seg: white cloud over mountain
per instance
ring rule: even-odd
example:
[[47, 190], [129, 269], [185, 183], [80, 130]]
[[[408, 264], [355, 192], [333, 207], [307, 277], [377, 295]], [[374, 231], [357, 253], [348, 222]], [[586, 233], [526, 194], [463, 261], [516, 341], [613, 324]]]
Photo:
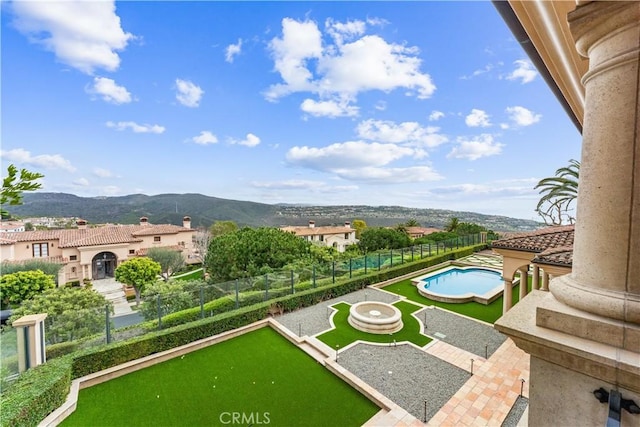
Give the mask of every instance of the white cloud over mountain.
[[44, 154], [32, 156], [31, 152], [21, 148], [9, 150], [0, 150], [0, 156], [6, 161], [17, 163], [23, 165], [39, 167], [46, 169], [58, 169], [65, 170], [69, 172], [75, 172], [76, 168], [72, 166], [71, 162], [59, 154]]

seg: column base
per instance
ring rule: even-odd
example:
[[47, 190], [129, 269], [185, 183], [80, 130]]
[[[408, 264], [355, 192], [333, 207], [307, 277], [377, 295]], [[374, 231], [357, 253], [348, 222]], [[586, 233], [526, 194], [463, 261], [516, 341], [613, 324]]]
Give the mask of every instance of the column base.
[[582, 311], [591, 313], [613, 319], [634, 323], [640, 325], [640, 296], [635, 294], [607, 290], [599, 288], [589, 287], [581, 285], [573, 279], [569, 273], [554, 279], [549, 285], [550, 291], [556, 299], [564, 304]]

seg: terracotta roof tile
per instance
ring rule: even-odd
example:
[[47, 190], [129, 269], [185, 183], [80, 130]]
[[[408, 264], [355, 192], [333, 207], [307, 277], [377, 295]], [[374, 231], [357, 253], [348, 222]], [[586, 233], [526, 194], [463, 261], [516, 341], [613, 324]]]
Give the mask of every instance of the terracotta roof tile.
[[59, 240], [58, 247], [63, 248], [102, 245], [122, 243], [139, 242], [143, 240], [139, 236], [156, 235], [176, 234], [180, 232], [188, 232], [193, 230], [178, 226], [165, 224], [155, 225], [149, 224], [144, 226], [136, 225], [109, 225], [95, 228], [77, 229], [50, 230], [38, 231], [28, 231], [16, 233], [0, 233], [0, 244], [10, 244], [18, 242], [24, 242], [54, 240]]
[[507, 238], [500, 239], [492, 242], [492, 247], [499, 249], [509, 249], [539, 253], [551, 248], [564, 247], [572, 247], [574, 238], [574, 225], [563, 226], [549, 227], [532, 232], [514, 235]]
[[572, 267], [573, 246], [563, 246], [561, 247], [551, 248], [544, 251], [536, 256], [533, 260], [534, 263], [552, 265], [556, 265]]
[[295, 235], [300, 236], [328, 235], [333, 234], [341, 234], [355, 232], [355, 229], [350, 227], [344, 226], [321, 226], [317, 227], [299, 226], [288, 226], [286, 227], [281, 227], [280, 229], [287, 232], [293, 232]]

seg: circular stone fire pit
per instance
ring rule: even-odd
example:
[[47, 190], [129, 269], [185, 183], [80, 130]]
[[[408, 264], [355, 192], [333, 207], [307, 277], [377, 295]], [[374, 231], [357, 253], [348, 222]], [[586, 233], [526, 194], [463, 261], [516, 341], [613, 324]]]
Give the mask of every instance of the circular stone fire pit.
[[388, 334], [396, 332], [403, 328], [402, 315], [399, 309], [389, 304], [378, 302], [365, 301], [352, 305], [350, 309], [348, 320], [349, 324], [360, 331], [377, 334]]

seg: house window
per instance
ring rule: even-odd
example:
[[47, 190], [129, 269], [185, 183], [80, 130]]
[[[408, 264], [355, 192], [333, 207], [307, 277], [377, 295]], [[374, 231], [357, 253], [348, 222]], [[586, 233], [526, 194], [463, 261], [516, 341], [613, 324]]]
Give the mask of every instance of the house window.
[[344, 235], [344, 239], [347, 240], [349, 239], [349, 233], [345, 233]]
[[161, 240], [161, 236], [154, 236], [154, 242], [160, 242]]
[[71, 270], [72, 273], [76, 273], [77, 270], [76, 267], [72, 267]]
[[135, 250], [134, 249], [130, 249], [129, 252], [130, 255], [134, 255], [135, 254]]
[[77, 255], [70, 255], [70, 258], [69, 256], [70, 261], [76, 261], [77, 259]]
[[324, 241], [324, 235], [320, 235], [319, 238], [320, 241]]
[[32, 249], [33, 257], [36, 258], [43, 257], [47, 257], [49, 256], [48, 251], [48, 243], [36, 243], [32, 244]]

